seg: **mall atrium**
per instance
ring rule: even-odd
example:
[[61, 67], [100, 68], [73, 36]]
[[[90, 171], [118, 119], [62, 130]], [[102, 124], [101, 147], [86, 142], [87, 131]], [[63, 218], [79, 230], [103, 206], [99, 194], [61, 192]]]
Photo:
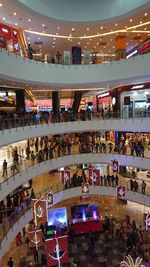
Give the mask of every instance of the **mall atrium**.
[[150, 0], [47, 0], [0, 0], [0, 267], [19, 267], [82, 266], [93, 267], [150, 267]]

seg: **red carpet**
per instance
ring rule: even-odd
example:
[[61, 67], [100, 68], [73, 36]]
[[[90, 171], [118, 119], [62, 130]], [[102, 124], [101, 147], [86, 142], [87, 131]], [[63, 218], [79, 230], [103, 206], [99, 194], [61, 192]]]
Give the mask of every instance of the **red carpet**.
[[102, 224], [98, 221], [89, 221], [85, 222], [80, 222], [76, 223], [73, 225], [75, 232], [76, 235], [81, 234], [92, 232], [102, 232], [103, 230]]

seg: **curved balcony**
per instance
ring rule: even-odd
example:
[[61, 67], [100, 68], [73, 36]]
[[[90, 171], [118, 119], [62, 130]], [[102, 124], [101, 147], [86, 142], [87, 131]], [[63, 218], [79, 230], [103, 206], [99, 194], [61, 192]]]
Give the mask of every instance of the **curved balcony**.
[[138, 81], [143, 82], [149, 80], [149, 70], [150, 54], [135, 57], [134, 59], [124, 60], [107, 64], [71, 65], [66, 65], [48, 64], [27, 59], [5, 51], [1, 49], [0, 54], [0, 79], [8, 79], [14, 81], [31, 84], [36, 84], [44, 86], [55, 86], [60, 87], [64, 86], [69, 87], [74, 87], [78, 86], [82, 87], [94, 85], [95, 86], [112, 86], [119, 85], [124, 83], [128, 84], [135, 83], [137, 79]]
[[[132, 118], [120, 118], [120, 114], [115, 113], [110, 115], [112, 116], [107, 118], [98, 117], [100, 118], [94, 118], [91, 120], [83, 121], [77, 120], [79, 121], [71, 121], [65, 122], [51, 123], [43, 118], [41, 120], [38, 125], [36, 124], [34, 118], [19, 118], [15, 121], [11, 120], [4, 120], [1, 125], [0, 138], [0, 146], [2, 146], [17, 142], [18, 141], [29, 139], [36, 137], [61, 134], [69, 133], [99, 131], [105, 130], [106, 131], [121, 131], [138, 132], [142, 130], [142, 132], [150, 132], [150, 117], [143, 117], [143, 113]], [[145, 114], [148, 116], [150, 114]]]
[[[32, 220], [33, 217], [31, 209], [27, 210], [24, 209], [24, 213], [23, 213], [22, 217], [19, 218], [19, 220], [14, 219], [7, 229], [7, 231], [4, 231], [3, 240], [1, 241], [0, 252], [0, 260], [8, 248], [10, 244], [16, 236], [28, 222]], [[40, 195], [42, 195], [49, 190], [53, 191], [53, 205], [55, 205], [58, 203], [71, 198], [78, 197], [82, 196], [81, 187], [77, 187], [64, 190], [63, 189], [63, 185], [61, 184], [56, 186], [55, 186], [46, 190], [46, 191], [41, 193]], [[128, 188], [127, 183], [126, 186], [125, 199], [131, 201], [142, 204], [142, 205], [146, 206], [150, 206], [149, 196], [148, 195], [144, 195], [140, 193], [131, 191]], [[98, 195], [105, 196], [116, 197], [116, 188], [114, 187], [98, 186], [90, 186], [88, 195]], [[149, 189], [149, 194], [150, 192], [150, 187]]]
[[27, 164], [22, 166], [22, 168], [19, 173], [16, 174], [12, 176], [6, 178], [0, 185], [0, 200], [2, 200], [3, 199], [15, 189], [27, 181], [35, 177], [45, 173], [48, 173], [49, 171], [59, 169], [59, 168], [68, 166], [81, 164], [86, 163], [84, 164], [98, 163], [107, 164], [111, 165], [114, 159], [118, 160], [120, 166], [130, 166], [135, 168], [139, 168], [143, 169], [150, 170], [150, 160], [149, 158], [145, 158], [125, 155], [117, 154], [104, 154], [90, 153], [87, 153], [83, 154], [75, 154], [61, 157], [41, 162], [42, 163], [36, 164], [30, 162]]

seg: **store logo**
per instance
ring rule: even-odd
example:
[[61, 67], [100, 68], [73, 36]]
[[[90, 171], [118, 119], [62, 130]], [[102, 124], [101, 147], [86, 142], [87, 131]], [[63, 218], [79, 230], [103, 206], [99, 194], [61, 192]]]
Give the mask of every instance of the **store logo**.
[[41, 206], [39, 205], [37, 209], [37, 214], [36, 212], [37, 217], [42, 217], [43, 215], [43, 210]]

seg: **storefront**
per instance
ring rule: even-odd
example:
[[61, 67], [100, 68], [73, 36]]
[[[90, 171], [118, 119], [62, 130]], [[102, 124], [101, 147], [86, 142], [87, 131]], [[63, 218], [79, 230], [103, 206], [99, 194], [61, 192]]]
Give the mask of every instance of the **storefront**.
[[111, 111], [112, 109], [112, 99], [111, 92], [107, 92], [97, 95], [97, 106], [98, 110], [104, 109], [106, 108], [110, 108]]
[[20, 47], [19, 34], [17, 30], [16, 29], [4, 24], [0, 23], [0, 47], [7, 50], [7, 51], [12, 52], [20, 52]]
[[[131, 91], [123, 91], [120, 95], [120, 100], [121, 112], [123, 117], [132, 117], [135, 115], [144, 115], [143, 113], [148, 110], [148, 108], [150, 105], [150, 89], [146, 89], [138, 90], [139, 89], [135, 86], [134, 85], [131, 89]], [[144, 87], [144, 85], [141, 85], [141, 88]]]

